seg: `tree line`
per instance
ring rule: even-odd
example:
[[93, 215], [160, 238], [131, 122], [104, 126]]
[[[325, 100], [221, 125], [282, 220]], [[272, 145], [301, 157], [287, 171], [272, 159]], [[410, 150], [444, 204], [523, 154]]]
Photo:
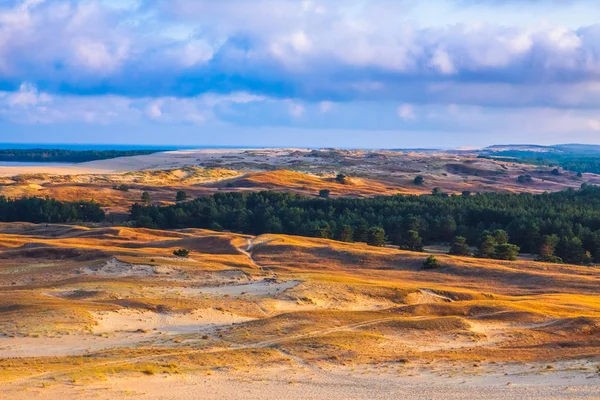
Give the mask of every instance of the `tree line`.
[[29, 197], [17, 199], [9, 199], [0, 195], [0, 222], [19, 222], [42, 223], [95, 222], [100, 222], [105, 220], [105, 213], [98, 203], [91, 201], [63, 202], [48, 198], [43, 199], [34, 197]]
[[146, 155], [158, 152], [159, 150], [74, 150], [52, 149], [0, 149], [0, 161], [7, 162], [64, 162], [77, 163], [123, 157]]
[[402, 195], [364, 199], [338, 198], [311, 198], [289, 193], [269, 192], [239, 193], [221, 193], [165, 207], [135, 204], [131, 209], [130, 218], [139, 227], [168, 229], [181, 228], [204, 228], [252, 234], [278, 233], [332, 239], [348, 242], [366, 242], [377, 247], [390, 243], [407, 250], [422, 251], [425, 244], [451, 243], [451, 254], [472, 255], [485, 258], [514, 259], [519, 252], [539, 254], [539, 260], [580, 264], [600, 263], [600, 187], [583, 185], [581, 189], [535, 195], [531, 194], [500, 194], [496, 193], [447, 195], [438, 190], [429, 196], [406, 196]]
[[540, 166], [551, 167], [559, 167], [565, 170], [580, 173], [589, 173], [600, 174], [600, 155], [586, 155], [552, 153], [541, 153], [522, 151], [505, 151], [496, 153], [493, 155], [481, 155], [477, 158], [482, 158], [491, 159], [504, 162], [515, 162]]

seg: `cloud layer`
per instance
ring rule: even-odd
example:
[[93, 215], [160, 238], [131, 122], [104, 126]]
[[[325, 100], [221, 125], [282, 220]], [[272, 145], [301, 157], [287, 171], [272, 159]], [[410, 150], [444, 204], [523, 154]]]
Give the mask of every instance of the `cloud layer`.
[[[392, 129], [407, 128], [450, 131], [463, 124], [460, 118], [469, 118], [479, 132], [502, 113], [520, 124], [528, 114], [537, 126], [520, 129], [549, 129], [544, 121], [569, 132], [588, 133], [599, 126], [594, 116], [600, 105], [600, 24], [575, 27], [539, 20], [526, 24], [493, 24], [476, 14], [468, 21], [428, 21], [416, 0], [226, 0], [104, 0], [12, 0], [0, 2], [0, 118], [11, 123], [50, 123], [72, 121], [103, 124], [136, 123], [232, 124], [238, 126], [301, 126], [307, 128], [349, 128], [347, 120], [364, 129]], [[496, 8], [516, 13], [548, 9], [547, 2], [478, 1], [476, 6], [490, 14]], [[574, 20], [588, 2], [553, 2], [552, 9], [564, 8], [565, 19]], [[459, 0], [432, 0], [431, 4], [458, 10], [471, 10], [474, 2]], [[360, 121], [350, 113], [359, 108], [365, 110]]]

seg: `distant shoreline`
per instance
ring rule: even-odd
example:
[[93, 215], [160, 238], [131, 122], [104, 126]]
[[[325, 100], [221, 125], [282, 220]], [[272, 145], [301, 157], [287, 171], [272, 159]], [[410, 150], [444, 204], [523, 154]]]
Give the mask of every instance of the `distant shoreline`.
[[56, 162], [52, 161], [46, 162], [41, 161], [37, 162], [32, 162], [10, 161], [0, 161], [0, 167], [36, 167], [40, 166], [53, 167], [66, 167], [75, 166], [77, 163], [67, 162]]
[[189, 150], [212, 149], [255, 149], [270, 148], [267, 146], [254, 147], [246, 146], [204, 146], [200, 145], [192, 146], [172, 146], [167, 145], [163, 146], [155, 145], [144, 145], [100, 144], [79, 144], [57, 143], [0, 143], [0, 150], [29, 150], [33, 149], [56, 150], [88, 151], [93, 150], [102, 151], [113, 150], [120, 151], [147, 150], [166, 151]]

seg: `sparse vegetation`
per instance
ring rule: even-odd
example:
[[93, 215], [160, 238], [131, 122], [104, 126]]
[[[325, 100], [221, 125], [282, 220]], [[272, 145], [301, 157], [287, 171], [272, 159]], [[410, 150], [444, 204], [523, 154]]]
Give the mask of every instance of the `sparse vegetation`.
[[173, 250], [173, 255], [175, 255], [177, 257], [184, 258], [188, 258], [190, 253], [189, 250], [181, 248], [174, 251]]
[[186, 192], [184, 191], [178, 191], [176, 195], [176, 202], [181, 202], [187, 200], [188, 196]]
[[435, 269], [440, 268], [440, 264], [438, 260], [435, 256], [431, 255], [424, 261], [423, 267], [426, 269]]
[[[0, 241], [11, 246], [0, 248], [5, 274], [0, 274], [3, 290], [0, 299], [0, 330], [4, 335], [7, 355], [0, 360], [0, 374], [10, 398], [12, 382], [23, 382], [22, 387], [37, 387], [47, 382], [50, 390], [77, 382], [79, 392], [89, 384], [107, 380], [121, 382], [121, 378], [148, 379], [169, 374], [220, 374], [225, 367], [228, 375], [275, 367], [296, 368], [286, 353], [300, 355], [330, 369], [345, 365], [350, 370], [365, 367], [403, 373], [414, 367], [434, 370], [483, 367], [487, 371], [504, 362], [546, 366], [550, 361], [556, 370], [563, 370], [563, 359], [574, 363], [581, 356], [589, 375], [589, 355], [596, 351], [599, 312], [596, 282], [599, 270], [568, 265], [543, 265], [521, 260], [510, 266], [494, 260], [479, 261], [456, 257], [402, 253], [392, 249], [289, 236], [255, 238], [254, 260], [259, 266], [277, 268], [277, 279], [266, 281], [264, 271], [248, 266], [248, 257], [231, 246], [247, 247], [247, 236], [191, 230], [163, 232], [125, 228], [94, 228], [60, 225], [3, 224], [0, 228]], [[70, 251], [75, 243], [80, 250], [103, 249], [97, 261], [85, 261], [84, 265], [101, 266], [92, 276], [78, 258], [60, 257], [60, 269], [46, 256]], [[165, 257], [188, 241], [193, 241], [197, 260], [170, 260], [169, 268], [147, 265], [151, 257]], [[59, 338], [76, 349], [95, 345], [94, 353], [61, 353], [46, 344]], [[31, 253], [25, 244], [34, 240], [41, 250], [50, 246], [52, 253]], [[20, 283], [13, 287], [10, 281], [29, 282], [47, 271], [52, 271], [25, 290]], [[108, 251], [120, 260], [104, 270]], [[479, 334], [478, 327], [494, 326], [493, 336]], [[192, 334], [186, 333], [192, 323], [207, 327]], [[494, 229], [487, 235], [503, 242], [504, 235]], [[62, 283], [77, 270], [77, 279]], [[414, 365], [403, 368], [409, 357]], [[556, 346], [557, 336], [563, 345]]]
[[337, 175], [335, 179], [337, 183], [342, 184], [346, 184], [347, 182], [347, 176], [341, 173]]
[[321, 198], [328, 199], [330, 196], [330, 190], [326, 189], [322, 189], [321, 191], [320, 189], [319, 196]]
[[519, 183], [523, 184], [527, 183], [531, 183], [533, 180], [531, 176], [529, 175], [520, 175], [517, 180]]
[[121, 185], [117, 185], [113, 186], [113, 189], [116, 190], [124, 192], [128, 192], [130, 189], [129, 185], [125, 184], [119, 184]]

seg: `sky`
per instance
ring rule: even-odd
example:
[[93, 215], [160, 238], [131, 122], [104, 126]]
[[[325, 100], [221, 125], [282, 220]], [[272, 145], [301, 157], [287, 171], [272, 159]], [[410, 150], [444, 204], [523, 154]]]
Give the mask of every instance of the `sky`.
[[600, 7], [596, 0], [0, 0], [0, 142], [23, 143], [100, 143], [184, 146], [275, 146], [365, 148], [459, 148], [514, 143], [600, 143]]

